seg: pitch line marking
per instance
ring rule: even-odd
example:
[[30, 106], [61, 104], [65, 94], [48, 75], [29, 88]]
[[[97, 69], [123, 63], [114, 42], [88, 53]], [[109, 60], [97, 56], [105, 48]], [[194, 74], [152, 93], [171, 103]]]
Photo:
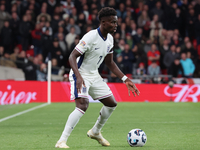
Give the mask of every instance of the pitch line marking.
[[40, 105], [26, 110], [12, 115], [4, 118], [0, 119], [0, 122], [2, 122], [15, 117], [26, 113], [37, 109], [45, 106], [49, 105], [49, 103], [45, 103], [45, 104]]

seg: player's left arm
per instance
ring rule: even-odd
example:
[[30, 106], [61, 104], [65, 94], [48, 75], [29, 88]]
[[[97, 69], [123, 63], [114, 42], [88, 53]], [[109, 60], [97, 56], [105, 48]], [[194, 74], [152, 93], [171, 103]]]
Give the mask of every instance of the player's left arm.
[[[122, 72], [118, 67], [114, 61], [113, 60], [113, 54], [111, 53], [107, 55], [104, 60], [105, 60], [105, 63], [108, 68], [119, 78], [121, 79], [125, 76]], [[136, 96], [135, 93], [139, 96], [140, 92], [132, 81], [128, 78], [124, 81], [128, 89], [129, 97], [130, 95], [130, 91], [132, 92], [134, 96]]]

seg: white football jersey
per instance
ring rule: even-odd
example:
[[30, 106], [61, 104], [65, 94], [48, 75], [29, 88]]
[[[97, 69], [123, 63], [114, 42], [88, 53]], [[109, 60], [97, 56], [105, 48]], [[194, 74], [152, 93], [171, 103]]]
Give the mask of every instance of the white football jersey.
[[[113, 53], [112, 49], [113, 47], [113, 38], [111, 34], [108, 34], [106, 39], [104, 39], [101, 33], [100, 28], [97, 29], [93, 30], [92, 30], [85, 34], [83, 37], [76, 46], [75, 49], [81, 54], [82, 54], [81, 56], [77, 58], [77, 62], [79, 71], [81, 74], [89, 75], [98, 73], [98, 69], [107, 54]], [[74, 74], [71, 68], [70, 75]]]

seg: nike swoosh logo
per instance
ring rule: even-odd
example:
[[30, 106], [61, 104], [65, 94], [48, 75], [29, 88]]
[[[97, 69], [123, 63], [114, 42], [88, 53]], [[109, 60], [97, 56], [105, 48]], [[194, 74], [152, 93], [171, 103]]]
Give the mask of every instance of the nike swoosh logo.
[[99, 49], [100, 48], [95, 48], [95, 50]]

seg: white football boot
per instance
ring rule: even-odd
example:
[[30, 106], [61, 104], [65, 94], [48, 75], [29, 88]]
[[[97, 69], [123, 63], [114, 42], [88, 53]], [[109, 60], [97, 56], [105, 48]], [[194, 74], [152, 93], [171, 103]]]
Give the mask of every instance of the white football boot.
[[57, 142], [55, 146], [57, 148], [69, 148], [69, 146], [67, 146], [65, 141], [60, 141], [62, 142]]
[[103, 137], [101, 133], [97, 134], [95, 134], [91, 131], [93, 130], [91, 129], [87, 132], [87, 136], [91, 138], [92, 139], [94, 139], [98, 141], [100, 145], [101, 144], [103, 146], [110, 146], [110, 143], [104, 138]]

